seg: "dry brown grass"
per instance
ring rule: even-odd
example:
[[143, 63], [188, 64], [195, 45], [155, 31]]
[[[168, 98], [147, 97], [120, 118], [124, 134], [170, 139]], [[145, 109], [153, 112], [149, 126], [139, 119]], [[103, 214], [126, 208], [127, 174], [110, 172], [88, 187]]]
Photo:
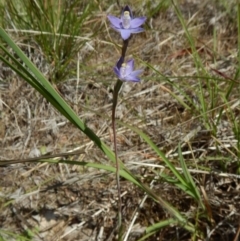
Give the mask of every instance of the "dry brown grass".
[[[120, 96], [117, 112], [118, 119], [138, 127], [148, 134], [151, 138], [173, 163], [178, 167], [177, 146], [180, 141], [185, 160], [201, 193], [207, 209], [207, 214], [200, 213], [196, 203], [188, 196], [174, 186], [157, 179], [151, 187], [191, 220], [196, 220], [196, 227], [212, 240], [239, 240], [240, 186], [239, 176], [234, 175], [239, 161], [237, 157], [237, 140], [232, 130], [233, 126], [227, 111], [223, 115], [222, 120], [218, 127], [217, 136], [213, 136], [211, 130], [207, 130], [200, 117], [193, 110], [187, 110], [175, 99], [171, 96], [171, 91], [181, 98], [185, 98], [181, 94], [152, 70], [146, 67], [141, 84], [124, 83]], [[39, 232], [33, 240], [115, 240], [112, 230], [115, 226], [117, 210], [117, 193], [114, 175], [94, 169], [83, 169], [78, 166], [62, 164], [54, 165], [43, 163], [23, 163], [0, 167], [0, 227], [18, 233], [37, 227]], [[33, 89], [2, 66], [1, 70], [0, 101], [0, 144], [2, 160], [30, 158], [43, 153], [57, 154], [78, 149], [82, 154], [65, 157], [71, 160], [107, 163], [108, 159], [82, 134], [64, 118], [60, 115]], [[120, 39], [118, 35], [108, 28], [104, 33], [91, 41], [94, 51], [84, 50], [81, 61], [86, 68], [82, 67], [77, 90], [75, 78], [55, 87], [79, 115], [108, 145], [112, 146], [111, 113], [111, 90], [115, 80], [111, 69], [119, 55], [116, 48], [105, 41]], [[148, 29], [145, 33], [132, 37], [127, 55], [136, 55], [141, 59], [149, 63], [166, 76], [175, 77], [174, 81], [192, 98], [196, 97], [196, 79], [192, 78], [181, 79], [177, 76], [194, 76], [196, 71], [183, 30], [172, 7], [148, 20]], [[237, 30], [236, 23], [216, 4], [209, 1], [204, 5], [195, 1], [182, 1], [180, 6], [188, 23], [188, 27], [196, 42], [203, 64], [210, 73], [215, 74], [208, 65], [222, 72], [227, 76], [233, 76], [236, 70]], [[142, 139], [124, 126], [118, 125], [117, 138], [119, 156], [130, 170], [140, 176], [145, 183], [150, 184], [159, 172], [168, 173], [162, 162]], [[137, 212], [138, 216], [131, 230], [128, 240], [136, 240], [144, 234], [145, 228], [156, 222], [166, 219], [169, 215], [149, 197], [142, 206], [138, 208], [144, 196], [143, 192], [130, 183], [122, 179], [121, 183], [123, 196], [123, 221], [127, 229]], [[182, 227], [168, 227], [145, 240], [190, 240], [190, 234]], [[237, 119], [239, 114], [239, 93], [236, 87], [232, 94], [230, 106]], [[39, 46], [31, 44], [38, 54], [32, 56], [36, 62], [41, 52]], [[215, 25], [218, 35], [214, 44], [213, 31]], [[223, 81], [219, 83], [223, 91], [227, 81]], [[217, 55], [212, 50], [215, 43]], [[216, 23], [212, 24], [215, 17], [219, 17]], [[224, 157], [233, 161], [223, 162]], [[213, 112], [213, 119], [218, 112]], [[225, 174], [217, 173], [224, 170]], [[154, 167], [153, 164], [163, 166]], [[208, 240], [199, 238], [195, 240]]]

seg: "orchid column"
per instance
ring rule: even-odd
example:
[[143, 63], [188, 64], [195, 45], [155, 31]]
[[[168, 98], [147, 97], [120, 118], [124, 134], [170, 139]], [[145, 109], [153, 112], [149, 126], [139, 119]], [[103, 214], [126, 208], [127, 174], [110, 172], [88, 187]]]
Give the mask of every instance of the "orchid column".
[[118, 94], [121, 87], [124, 81], [129, 82], [139, 82], [140, 80], [138, 76], [144, 70], [134, 70], [134, 60], [132, 59], [128, 60], [126, 63], [124, 62], [129, 40], [132, 34], [139, 33], [144, 31], [144, 29], [140, 27], [146, 20], [146, 17], [142, 17], [134, 18], [131, 10], [129, 6], [125, 6], [122, 11], [122, 13], [120, 18], [110, 15], [108, 15], [108, 18], [111, 23], [112, 28], [120, 33], [123, 40], [122, 54], [115, 66], [114, 71], [118, 79], [115, 85], [113, 93], [112, 121], [113, 134], [114, 138], [114, 146], [116, 165], [116, 177], [118, 192], [118, 227], [120, 230], [121, 226], [122, 214], [121, 194], [119, 176], [119, 162], [117, 156], [116, 134], [115, 121], [115, 113], [117, 102]]

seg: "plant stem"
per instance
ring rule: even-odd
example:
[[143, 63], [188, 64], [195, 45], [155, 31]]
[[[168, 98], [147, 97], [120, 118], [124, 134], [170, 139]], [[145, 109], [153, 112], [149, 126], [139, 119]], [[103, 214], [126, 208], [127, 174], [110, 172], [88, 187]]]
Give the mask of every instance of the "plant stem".
[[113, 97], [112, 116], [112, 125], [113, 133], [114, 149], [116, 165], [116, 180], [118, 192], [118, 228], [122, 227], [121, 226], [122, 214], [121, 208], [122, 204], [121, 199], [120, 180], [119, 175], [120, 167], [117, 154], [117, 149], [116, 134], [115, 115], [116, 108], [117, 104], [118, 93], [123, 83], [122, 81], [118, 80], [114, 88]]
[[[122, 222], [122, 209], [121, 194], [120, 181], [120, 177], [119, 173], [120, 171], [120, 167], [117, 154], [117, 149], [116, 132], [115, 115], [118, 97], [118, 94], [120, 90], [123, 83], [121, 80], [117, 80], [117, 82], [114, 87], [113, 93], [113, 97], [112, 116], [112, 125], [113, 133], [114, 149], [116, 165], [116, 179], [118, 194], [118, 229], [119, 231], [121, 230]], [[128, 45], [129, 39], [123, 41], [122, 52], [122, 54], [120, 60], [118, 61], [119, 67], [119, 69], [124, 61], [125, 56]], [[120, 232], [119, 232], [119, 236], [121, 235]]]

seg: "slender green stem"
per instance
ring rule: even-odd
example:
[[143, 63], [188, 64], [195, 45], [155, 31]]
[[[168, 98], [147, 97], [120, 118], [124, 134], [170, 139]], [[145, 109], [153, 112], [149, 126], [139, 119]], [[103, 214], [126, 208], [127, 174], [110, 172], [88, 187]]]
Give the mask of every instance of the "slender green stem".
[[117, 147], [116, 136], [116, 132], [115, 113], [117, 104], [118, 94], [118, 93], [123, 83], [122, 81], [118, 80], [114, 88], [113, 97], [112, 116], [112, 123], [113, 133], [114, 149], [116, 165], [116, 178], [118, 193], [118, 226], [120, 229], [121, 225], [122, 216], [121, 207], [122, 206], [121, 197], [120, 182], [119, 171], [120, 167], [117, 154]]
[[[123, 83], [121, 80], [117, 80], [117, 82], [114, 87], [113, 96], [112, 116], [112, 122], [113, 136], [114, 148], [116, 167], [116, 179], [118, 194], [118, 229], [119, 231], [121, 230], [122, 222], [122, 204], [121, 197], [120, 178], [120, 174], [119, 176], [120, 169], [120, 165], [118, 160], [117, 149], [116, 132], [116, 128], [115, 115], [118, 97], [118, 94], [120, 90]], [[119, 64], [123, 63], [124, 61], [125, 56], [129, 41], [129, 39], [123, 41], [122, 51], [121, 60], [122, 62], [120, 63], [119, 61], [118, 64]], [[121, 236], [120, 232], [119, 232], [119, 236]]]
[[122, 55], [121, 56], [123, 61], [124, 61], [126, 52], [127, 50], [128, 44], [130, 39], [131, 39], [131, 35], [129, 39], [125, 40], [123, 40], [122, 53]]

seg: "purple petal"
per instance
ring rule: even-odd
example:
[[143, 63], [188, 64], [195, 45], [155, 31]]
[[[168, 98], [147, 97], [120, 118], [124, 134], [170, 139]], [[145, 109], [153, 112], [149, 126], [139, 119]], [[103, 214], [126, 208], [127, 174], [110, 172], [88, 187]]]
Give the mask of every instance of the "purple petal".
[[122, 39], [125, 40], [129, 38], [131, 34], [132, 31], [129, 29], [121, 29], [119, 30], [118, 30], [121, 34]]
[[136, 77], [138, 76], [131, 75], [127, 75], [129, 76], [126, 76], [124, 80], [126, 81], [135, 82], [140, 82], [140, 78]]
[[128, 68], [126, 69], [128, 69], [130, 73], [132, 73], [134, 68], [134, 59], [129, 59], [131, 60], [128, 60], [126, 64]]
[[131, 75], [133, 75], [137, 77], [139, 75], [144, 71], [141, 69], [137, 70], [136, 70], [131, 73]]
[[146, 20], [146, 17], [138, 17], [140, 18], [135, 18], [131, 20], [131, 28], [137, 28], [142, 25], [143, 25]]
[[144, 29], [142, 28], [133, 28], [135, 29], [132, 28], [128, 30], [132, 31], [130, 32], [133, 33], [139, 33], [144, 31]]
[[120, 29], [112, 25], [110, 26], [115, 30], [121, 32], [118, 30]]
[[118, 78], [120, 78], [120, 74], [119, 70], [115, 65], [114, 69], [113, 69]]
[[110, 15], [107, 16], [113, 27], [118, 28], [122, 28], [121, 25], [121, 19], [118, 18], [114, 16]]
[[127, 65], [126, 67], [125, 74], [127, 76], [131, 75], [131, 74], [133, 70], [132, 68], [131, 70], [131, 66]]
[[121, 71], [119, 71], [122, 66], [122, 65], [124, 61], [123, 57], [121, 56], [116, 64], [116, 66], [119, 72]]

